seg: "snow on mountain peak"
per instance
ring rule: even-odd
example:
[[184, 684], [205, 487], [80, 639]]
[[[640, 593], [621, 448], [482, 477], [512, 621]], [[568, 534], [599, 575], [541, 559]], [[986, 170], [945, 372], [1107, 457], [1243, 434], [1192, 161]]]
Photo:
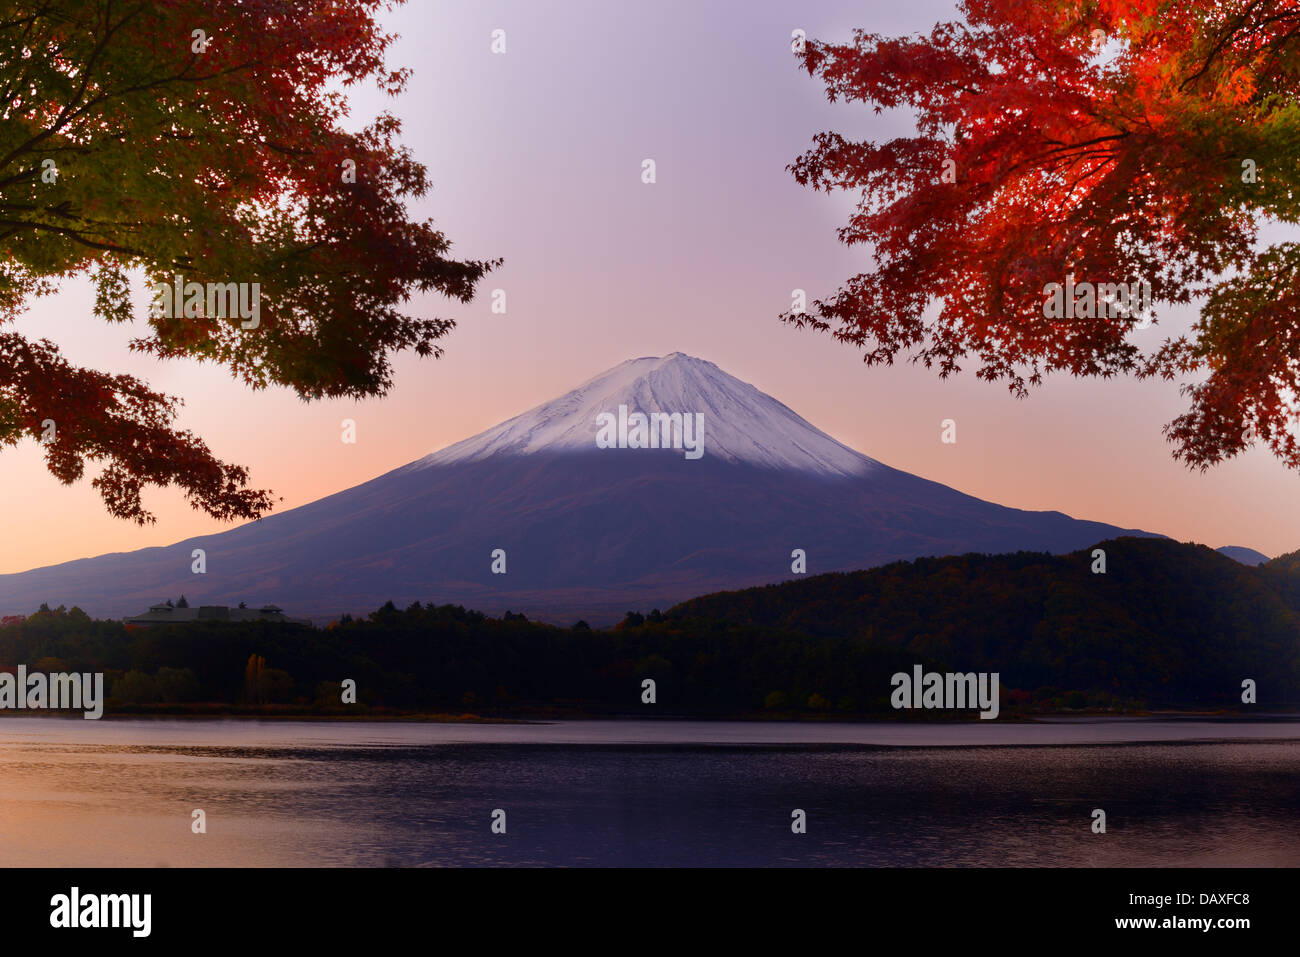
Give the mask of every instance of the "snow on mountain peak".
[[[623, 405], [629, 418], [635, 413], [702, 414], [703, 457], [780, 469], [790, 469], [834, 475], [862, 475], [880, 464], [822, 433], [779, 401], [727, 373], [713, 363], [678, 352], [661, 357], [645, 357], [628, 360], [591, 379], [566, 394], [413, 463], [417, 468], [476, 460], [498, 455], [526, 455], [539, 452], [595, 450], [603, 412], [618, 417]], [[644, 449], [643, 454], [684, 455], [679, 449]]]

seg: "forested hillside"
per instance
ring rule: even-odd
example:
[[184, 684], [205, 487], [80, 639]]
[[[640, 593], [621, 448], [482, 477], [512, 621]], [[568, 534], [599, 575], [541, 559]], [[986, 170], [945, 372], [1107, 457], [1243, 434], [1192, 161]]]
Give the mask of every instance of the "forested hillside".
[[1253, 678], [1260, 684], [1260, 707], [1300, 703], [1300, 567], [1294, 554], [1252, 569], [1204, 547], [1155, 538], [1120, 538], [1095, 546], [1105, 552], [1106, 572], [1093, 573], [1093, 548], [1061, 556], [1023, 552], [1006, 555], [972, 555], [901, 562], [861, 572], [822, 575], [778, 585], [699, 597], [675, 607], [669, 613], [884, 644], [944, 660], [957, 670], [1000, 671], [1004, 685], [1027, 690], [1045, 687], [1143, 698], [1154, 704], [1238, 703], [1241, 679]]

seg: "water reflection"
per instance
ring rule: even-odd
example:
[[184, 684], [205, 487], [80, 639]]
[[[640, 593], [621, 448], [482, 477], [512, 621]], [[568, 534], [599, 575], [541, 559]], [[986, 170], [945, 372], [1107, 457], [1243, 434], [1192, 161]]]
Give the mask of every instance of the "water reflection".
[[[723, 865], [1300, 866], [1300, 725], [1284, 722], [1067, 722], [1039, 725], [806, 725], [681, 722], [565, 722], [547, 725], [469, 725], [211, 721], [84, 721], [25, 718], [0, 721], [0, 837], [7, 865], [422, 866], [480, 864]], [[796, 807], [808, 812], [807, 834], [792, 835], [789, 816]], [[1106, 810], [1108, 834], [1090, 833], [1091, 811]], [[191, 810], [206, 811], [208, 833], [191, 834]], [[488, 830], [494, 808], [506, 810], [507, 834]]]

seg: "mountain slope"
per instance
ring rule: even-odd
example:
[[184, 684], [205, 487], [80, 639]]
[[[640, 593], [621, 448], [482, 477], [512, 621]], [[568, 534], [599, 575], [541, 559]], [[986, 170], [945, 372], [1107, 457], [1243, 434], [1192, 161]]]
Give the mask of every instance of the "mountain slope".
[[1268, 556], [1254, 549], [1242, 546], [1223, 546], [1216, 549], [1217, 552], [1243, 564], [1254, 566], [1262, 565], [1271, 561]]
[[[567, 623], [580, 616], [594, 623], [614, 620], [629, 608], [664, 606], [704, 592], [791, 578], [791, 552], [803, 548], [809, 572], [861, 568], [916, 556], [1017, 550], [1068, 551], [1117, 534], [1147, 534], [1049, 512], [1029, 512], [992, 504], [878, 463], [823, 434], [779, 402], [706, 361], [675, 353], [667, 357], [627, 361], [569, 393], [470, 439], [343, 492], [229, 531], [157, 548], [87, 559], [0, 577], [0, 614], [29, 612], [42, 602], [80, 606], [93, 615], [127, 615], [160, 599], [185, 594], [192, 604], [276, 603], [292, 614], [321, 617], [372, 609], [386, 600], [453, 602], [495, 613], [508, 609]], [[618, 413], [621, 404], [627, 413], [703, 414], [703, 456], [693, 460], [675, 448], [597, 448], [598, 415]], [[190, 574], [194, 548], [206, 551], [207, 574]], [[493, 550], [506, 552], [506, 574], [492, 574]]]

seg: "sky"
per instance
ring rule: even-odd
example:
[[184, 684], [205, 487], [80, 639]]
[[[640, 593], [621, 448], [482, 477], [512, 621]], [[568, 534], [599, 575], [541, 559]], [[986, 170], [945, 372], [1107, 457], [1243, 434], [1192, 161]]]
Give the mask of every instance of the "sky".
[[[69, 281], [18, 321], [18, 332], [55, 341], [75, 364], [136, 375], [186, 402], [178, 424], [201, 435], [219, 458], [251, 467], [254, 485], [275, 490], [279, 512], [365, 481], [547, 401], [625, 359], [680, 351], [706, 359], [770, 394], [840, 441], [882, 462], [1000, 504], [1065, 513], [1212, 545], [1244, 545], [1275, 555], [1300, 548], [1299, 477], [1258, 449], [1203, 474], [1175, 462], [1160, 429], [1186, 408], [1176, 383], [1051, 378], [1023, 401], [967, 372], [946, 381], [911, 365], [868, 369], [854, 348], [778, 321], [797, 287], [815, 299], [871, 266], [867, 252], [839, 245], [835, 234], [853, 206], [853, 196], [817, 194], [798, 185], [787, 168], [823, 129], [874, 140], [909, 134], [909, 114], [827, 102], [822, 87], [798, 68], [789, 43], [793, 29], [819, 39], [848, 39], [855, 26], [883, 34], [917, 33], [956, 15], [952, 3], [735, 0], [617, 4], [569, 0], [415, 2], [385, 16], [385, 26], [398, 35], [389, 63], [415, 70], [406, 92], [394, 99], [372, 89], [352, 91], [353, 127], [388, 109], [403, 120], [403, 141], [428, 168], [434, 188], [411, 208], [446, 232], [459, 259], [505, 258], [469, 305], [431, 296], [414, 304], [458, 322], [439, 360], [398, 357], [393, 390], [383, 398], [305, 403], [287, 390], [250, 391], [218, 366], [131, 355], [125, 344], [142, 330], [94, 321], [89, 281]], [[142, 527], [108, 516], [89, 479], [64, 487], [47, 472], [34, 440], [0, 452], [0, 573], [178, 541], [230, 527], [191, 509], [175, 488], [145, 492], [157, 524]], [[1188, 329], [1195, 312], [1185, 307], [1135, 335], [1146, 346]], [[940, 442], [940, 422], [956, 420], [958, 443]], [[493, 289], [506, 292], [506, 314], [490, 312]], [[357, 442], [341, 442], [344, 418], [356, 420]], [[655, 159], [657, 182], [641, 182], [642, 161]], [[505, 30], [506, 53], [491, 52], [493, 30]], [[145, 314], [145, 281], [137, 276], [137, 315]]]

